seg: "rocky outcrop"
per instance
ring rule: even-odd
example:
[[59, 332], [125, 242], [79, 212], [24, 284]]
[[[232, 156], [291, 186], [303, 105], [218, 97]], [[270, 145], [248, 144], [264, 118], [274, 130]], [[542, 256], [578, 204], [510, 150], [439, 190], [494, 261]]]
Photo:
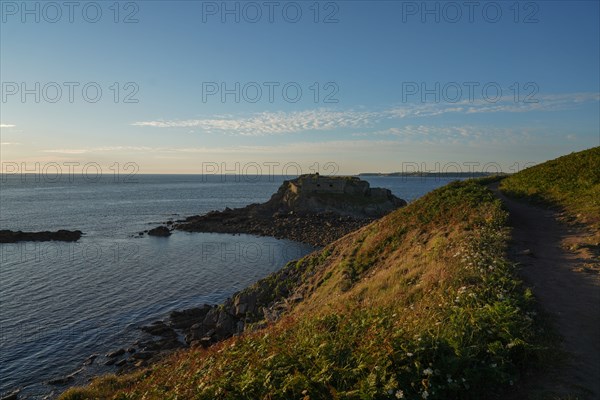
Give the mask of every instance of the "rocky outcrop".
[[155, 228], [148, 231], [148, 235], [153, 236], [163, 237], [167, 237], [171, 235], [171, 233], [170, 229], [164, 226], [160, 226]]
[[318, 174], [302, 175], [294, 180], [285, 181], [268, 202], [257, 207], [268, 213], [286, 213], [293, 212], [301, 215], [305, 214], [330, 213], [357, 218], [379, 218], [399, 207], [406, 206], [405, 201], [393, 195], [389, 189], [379, 188], [371, 188], [368, 182], [356, 177], [325, 177]]
[[0, 243], [13, 243], [25, 241], [34, 241], [38, 242], [49, 241], [55, 241], [74, 242], [80, 239], [83, 233], [78, 230], [74, 231], [64, 230], [60, 230], [53, 232], [49, 231], [35, 232], [28, 232], [5, 230], [0, 230]]
[[371, 188], [367, 182], [354, 177], [323, 177], [316, 175], [303, 175], [296, 179], [284, 182], [270, 200], [262, 204], [253, 204], [243, 208], [209, 212], [204, 215], [190, 217], [174, 224], [175, 229], [196, 232], [243, 233], [287, 239], [310, 244], [316, 246], [324, 246], [388, 213], [397, 208], [406, 205], [405, 201], [396, 197], [387, 189]]

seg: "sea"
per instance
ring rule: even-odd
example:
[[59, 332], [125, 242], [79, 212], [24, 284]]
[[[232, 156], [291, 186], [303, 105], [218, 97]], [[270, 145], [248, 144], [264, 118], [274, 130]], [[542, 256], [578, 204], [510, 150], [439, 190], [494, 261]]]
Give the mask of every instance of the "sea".
[[[157, 320], [166, 319], [170, 311], [222, 302], [236, 292], [279, 269], [289, 261], [299, 258], [317, 249], [308, 245], [274, 238], [223, 234], [176, 232], [167, 238], [139, 234], [163, 223], [226, 208], [234, 208], [267, 201], [288, 176], [190, 175], [140, 175], [124, 177], [107, 176], [90, 178], [76, 174], [51, 178], [34, 174], [0, 174], [0, 229], [35, 231], [66, 229], [85, 232], [79, 242], [26, 242], [0, 245], [0, 395], [20, 388], [22, 398], [53, 399], [66, 388], [47, 384], [50, 380], [74, 374], [74, 384], [83, 384], [95, 375], [116, 371], [99, 361], [83, 366], [89, 355], [106, 353], [145, 338], [139, 327]], [[374, 187], [383, 187], [409, 202], [455, 179], [446, 177], [406, 177], [362, 176]]]

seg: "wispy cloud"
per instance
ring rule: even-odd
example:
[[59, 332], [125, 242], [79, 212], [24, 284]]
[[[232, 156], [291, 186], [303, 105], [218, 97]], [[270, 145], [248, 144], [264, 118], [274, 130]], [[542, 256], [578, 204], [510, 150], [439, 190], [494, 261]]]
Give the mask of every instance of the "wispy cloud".
[[20, 145], [20, 143], [14, 142], [0, 142], [0, 146], [9, 146]]
[[530, 98], [514, 99], [512, 95], [495, 102], [482, 99], [464, 100], [454, 103], [447, 102], [429, 103], [408, 103], [386, 109], [371, 111], [321, 109], [289, 112], [265, 112], [244, 116], [216, 116], [202, 119], [138, 121], [130, 125], [141, 127], [198, 129], [206, 133], [224, 134], [246, 136], [259, 136], [289, 134], [310, 131], [333, 131], [339, 129], [353, 129], [374, 128], [384, 121], [402, 120], [408, 118], [434, 117], [446, 114], [461, 114], [465, 115], [491, 113], [520, 113], [546, 111], [556, 111], [574, 108], [583, 103], [600, 101], [600, 93], [573, 93], [571, 94], [545, 95], [534, 96]]
[[156, 148], [145, 146], [106, 146], [102, 147], [79, 148], [75, 149], [53, 149], [41, 150], [45, 153], [70, 154], [87, 154], [91, 153], [114, 152], [153, 152], [160, 151], [165, 148]]
[[418, 103], [412, 103], [396, 107], [382, 113], [390, 118], [396, 118], [400, 119], [410, 117], [431, 117], [446, 114], [471, 114], [494, 113], [504, 112], [507, 113], [521, 113], [541, 111], [545, 112], [565, 110], [571, 109], [583, 103], [596, 102], [600, 101], [600, 93], [573, 93], [569, 94], [543, 95], [533, 95], [530, 97], [523, 95], [517, 100], [512, 95], [501, 98], [497, 101], [485, 100], [486, 99], [463, 100], [456, 102]]
[[525, 140], [531, 137], [532, 129], [528, 128], [501, 128], [482, 126], [444, 126], [422, 125], [408, 125], [400, 127], [396, 127], [370, 132], [355, 133], [351, 136], [358, 137], [393, 137], [400, 141], [407, 143], [438, 144], [467, 144], [476, 141], [479, 143], [490, 143], [511, 142], [517, 140]]
[[319, 109], [315, 110], [288, 112], [264, 112], [241, 118], [225, 117], [218, 117], [206, 119], [174, 120], [165, 120], [134, 122], [132, 126], [167, 128], [199, 128], [208, 133], [225, 133], [249, 136], [273, 135], [314, 130], [319, 132], [341, 128], [355, 128], [367, 126], [381, 116], [376, 112], [346, 111], [338, 111]]
[[92, 152], [92, 150], [90, 149], [48, 149], [46, 150], [42, 150], [43, 153], [47, 153], [66, 154], [75, 155], [82, 154], [86, 154]]
[[12, 124], [0, 124], [0, 128], [5, 129], [7, 129], [16, 127], [16, 125]]

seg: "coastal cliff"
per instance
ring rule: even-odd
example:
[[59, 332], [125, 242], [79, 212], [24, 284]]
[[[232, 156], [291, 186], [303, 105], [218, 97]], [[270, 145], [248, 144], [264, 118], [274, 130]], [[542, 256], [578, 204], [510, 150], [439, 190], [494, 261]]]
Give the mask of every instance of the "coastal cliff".
[[[507, 242], [506, 215], [492, 193], [476, 182], [455, 182], [383, 217], [297, 261], [233, 296], [223, 304], [175, 312], [166, 320], [149, 327], [155, 334], [175, 337], [169, 330], [183, 331], [189, 347], [167, 356], [150, 367], [121, 375], [100, 378], [88, 387], [69, 389], [60, 400], [91, 398], [195, 398], [199, 399], [376, 398], [481, 399], [518, 380], [525, 364], [530, 365], [537, 359], [536, 330], [528, 313], [533, 311], [531, 300], [513, 275], [514, 267], [503, 255]], [[147, 348], [134, 353], [148, 354]], [[125, 365], [136, 365], [123, 358]]]

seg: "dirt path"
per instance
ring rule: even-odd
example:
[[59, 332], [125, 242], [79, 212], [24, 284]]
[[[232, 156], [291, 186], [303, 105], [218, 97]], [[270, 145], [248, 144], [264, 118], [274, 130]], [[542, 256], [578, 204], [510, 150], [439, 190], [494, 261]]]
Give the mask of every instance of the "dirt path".
[[534, 379], [535, 390], [546, 393], [556, 393], [562, 395], [577, 394], [579, 399], [600, 399], [600, 275], [581, 272], [579, 266], [588, 263], [593, 255], [573, 252], [566, 249], [563, 245], [586, 236], [586, 232], [558, 223], [555, 212], [539, 208], [508, 198], [493, 187], [491, 189], [500, 197], [510, 214], [510, 223], [513, 228], [512, 256], [522, 267], [522, 277], [531, 288], [542, 306], [551, 316], [559, 333], [563, 338], [563, 346], [569, 356], [567, 362], [556, 371]]

